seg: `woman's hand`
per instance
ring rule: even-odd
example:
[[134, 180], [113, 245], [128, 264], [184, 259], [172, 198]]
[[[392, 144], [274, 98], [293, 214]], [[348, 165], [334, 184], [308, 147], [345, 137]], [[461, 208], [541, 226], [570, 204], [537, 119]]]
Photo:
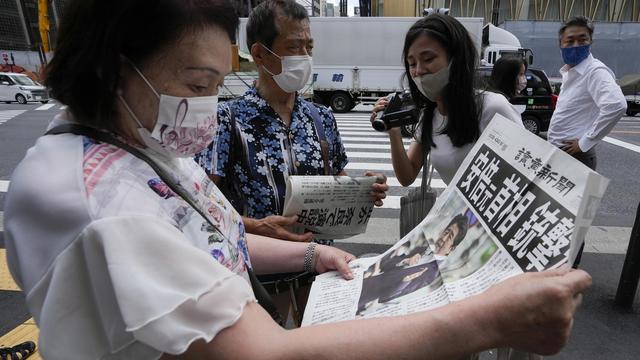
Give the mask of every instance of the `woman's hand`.
[[329, 271], [336, 270], [341, 274], [343, 278], [349, 280], [353, 279], [353, 274], [350, 269], [348, 263], [355, 259], [355, 256], [332, 246], [317, 245], [315, 249], [315, 254], [314, 259], [315, 263], [314, 268], [316, 272], [320, 274]]
[[536, 273], [532, 272], [517, 276], [495, 285], [485, 293], [495, 311], [495, 325], [503, 331], [500, 337], [504, 343], [500, 346], [509, 346], [526, 351], [533, 352], [543, 355], [550, 355], [558, 352], [566, 343], [570, 334], [573, 321], [573, 316], [582, 299], [582, 293], [591, 285], [592, 279], [585, 271], [564, 269], [550, 270]]
[[[378, 112], [384, 111], [388, 105], [389, 103], [389, 98], [387, 97], [383, 97], [378, 99], [374, 105], [370, 119], [370, 120], [372, 124], [378, 115]], [[395, 133], [399, 135], [401, 134], [400, 129], [396, 127], [397, 128], [392, 128], [387, 130], [386, 132], [390, 134]]]
[[374, 121], [376, 117], [378, 112], [383, 111], [389, 103], [389, 101], [386, 96], [378, 99], [374, 105], [370, 119], [371, 123], [372, 122]]

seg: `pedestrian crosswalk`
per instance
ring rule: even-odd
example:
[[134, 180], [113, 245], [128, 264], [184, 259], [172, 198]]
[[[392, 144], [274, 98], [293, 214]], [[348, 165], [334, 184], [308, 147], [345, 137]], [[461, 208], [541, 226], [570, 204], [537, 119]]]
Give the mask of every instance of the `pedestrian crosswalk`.
[[0, 110], [0, 125], [23, 113], [28, 110]]
[[[337, 124], [349, 161], [345, 170], [349, 176], [361, 176], [365, 170], [383, 173], [387, 176], [387, 183], [390, 189], [384, 202], [383, 209], [393, 209], [391, 216], [399, 215], [394, 211], [399, 211], [401, 196], [405, 195], [411, 187], [419, 187], [422, 183], [420, 174], [410, 186], [404, 188], [396, 178], [393, 169], [388, 134], [375, 131], [370, 125], [370, 113], [360, 112], [353, 112], [345, 114], [335, 114]], [[444, 189], [446, 185], [435, 172], [430, 186], [435, 189]], [[403, 141], [406, 149], [410, 145], [411, 139], [406, 137]]]
[[[375, 131], [371, 127], [368, 113], [350, 113], [348, 114], [336, 114], [336, 119], [349, 160], [346, 170], [350, 176], [361, 176], [366, 171], [380, 172], [387, 176], [387, 183], [391, 187], [381, 209], [390, 209], [392, 213], [385, 216], [397, 216], [394, 211], [399, 211], [400, 205], [400, 197], [406, 194], [411, 187], [420, 187], [422, 180], [420, 174], [409, 187], [403, 187], [395, 176], [392, 165], [388, 134]], [[446, 186], [435, 172], [430, 186], [435, 189], [442, 189]], [[8, 118], [7, 112], [12, 112], [13, 116], [20, 114], [26, 110], [7, 110], [0, 113], [0, 124], [3, 118]], [[5, 193], [9, 185], [9, 180], [0, 180], [0, 193]], [[410, 143], [411, 139], [404, 139], [406, 148]]]
[[66, 106], [55, 102], [51, 102], [46, 104], [40, 105], [34, 109], [31, 105], [33, 104], [22, 105], [26, 108], [24, 109], [18, 109], [4, 110], [0, 109], [0, 125], [1, 125], [18, 116], [28, 111], [52, 111], [56, 112], [61, 111], [66, 109]]
[[52, 103], [48, 104], [45, 104], [35, 109], [35, 110], [40, 111], [48, 110], [56, 106], [58, 104]]

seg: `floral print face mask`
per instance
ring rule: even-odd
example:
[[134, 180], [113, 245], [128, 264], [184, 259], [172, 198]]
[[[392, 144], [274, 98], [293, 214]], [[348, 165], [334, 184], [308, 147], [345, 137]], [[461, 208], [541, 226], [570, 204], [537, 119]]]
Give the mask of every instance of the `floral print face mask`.
[[132, 66], [159, 99], [158, 118], [151, 132], [143, 126], [121, 95], [120, 99], [129, 113], [139, 126], [138, 132], [146, 146], [159, 153], [171, 158], [180, 157], [191, 157], [207, 148], [214, 139], [217, 122], [217, 112], [218, 96], [189, 97], [185, 98], [159, 94], [146, 78], [134, 64], [130, 62]]

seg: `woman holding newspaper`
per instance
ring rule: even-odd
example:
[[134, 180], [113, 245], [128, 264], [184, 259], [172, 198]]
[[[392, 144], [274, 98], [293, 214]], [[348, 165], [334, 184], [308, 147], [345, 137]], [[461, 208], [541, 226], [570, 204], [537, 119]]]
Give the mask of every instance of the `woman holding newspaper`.
[[[390, 142], [393, 168], [399, 182], [404, 186], [412, 185], [423, 166], [428, 153], [433, 166], [446, 184], [450, 183], [463, 161], [482, 133], [496, 115], [500, 115], [523, 127], [520, 114], [503, 95], [494, 92], [478, 90], [476, 84], [477, 50], [464, 26], [452, 16], [432, 14], [416, 22], [409, 30], [405, 38], [403, 53], [404, 65], [412, 99], [420, 113], [420, 120], [415, 128], [414, 138], [408, 150], [405, 150], [400, 128], [392, 128], [388, 131]], [[498, 358], [529, 359], [536, 356], [503, 348], [498, 351]], [[371, 119], [372, 123], [379, 112], [384, 110], [389, 103], [388, 98], [380, 98], [374, 107]], [[515, 78], [512, 82], [515, 87]]]
[[66, 112], [56, 117], [48, 134], [40, 138], [15, 171], [5, 205], [5, 240], [10, 269], [25, 293], [29, 310], [40, 328], [41, 352], [46, 359], [134, 358], [139, 359], [257, 359], [356, 359], [422, 358], [451, 359], [488, 348], [508, 345], [545, 354], [559, 352], [570, 334], [572, 317], [592, 279], [584, 271], [532, 273], [512, 278], [479, 295], [454, 304], [407, 316], [343, 322], [284, 331], [266, 310], [270, 308], [259, 286], [252, 286], [252, 269], [259, 273], [312, 269], [318, 272], [337, 269], [345, 279], [351, 277], [347, 263], [354, 257], [334, 248], [247, 236], [240, 217], [202, 170], [190, 159], [217, 125], [216, 111], [217, 89], [230, 67], [230, 41], [238, 22], [232, 6], [226, 0], [77, 0], [68, 2], [60, 28], [57, 51], [47, 72], [47, 82], [56, 98], [68, 105]]
[[[414, 140], [406, 152], [399, 127], [388, 130], [390, 140], [393, 168], [399, 182], [404, 186], [408, 186], [414, 182], [423, 165], [425, 153], [430, 153], [432, 163], [444, 182], [448, 184], [481, 133], [497, 113], [521, 125], [521, 116], [503, 96], [492, 92], [475, 90], [475, 71], [477, 64], [477, 53], [474, 43], [463, 25], [452, 16], [434, 14], [417, 21], [409, 30], [405, 39], [403, 54], [404, 64], [412, 98], [416, 106], [421, 112], [421, 120], [416, 127]], [[389, 103], [388, 98], [382, 98], [377, 101], [371, 117], [372, 121]]]

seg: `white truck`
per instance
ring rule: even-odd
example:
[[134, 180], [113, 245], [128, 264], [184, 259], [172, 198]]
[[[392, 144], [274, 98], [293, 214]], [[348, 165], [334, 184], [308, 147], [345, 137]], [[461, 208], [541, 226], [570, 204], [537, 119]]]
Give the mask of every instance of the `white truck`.
[[530, 66], [533, 62], [533, 54], [531, 49], [521, 47], [521, 43], [517, 37], [508, 31], [497, 27], [492, 24], [488, 24], [484, 26], [482, 33], [482, 57], [481, 59], [482, 65], [487, 65], [492, 66], [501, 56], [508, 55], [516, 55], [521, 56], [527, 60]]
[[[410, 27], [421, 18], [415, 17], [312, 17], [311, 22], [311, 34], [314, 39], [313, 62], [313, 75], [303, 93], [307, 97], [313, 97], [314, 101], [331, 107], [334, 112], [348, 112], [358, 104], [373, 104], [377, 99], [390, 93], [407, 88], [402, 57], [402, 49], [405, 36]], [[515, 36], [504, 30], [488, 25], [483, 30], [483, 18], [457, 18], [469, 32], [478, 50], [478, 55], [484, 55], [484, 63], [492, 64], [505, 52], [524, 52]], [[220, 94], [222, 98], [230, 98], [241, 95], [257, 76], [255, 72], [236, 72], [225, 77], [225, 85]], [[241, 19], [238, 37], [239, 52], [246, 58], [250, 58], [246, 43], [246, 19]], [[491, 37], [496, 37], [499, 41], [492, 43]]]
[[[380, 97], [407, 87], [404, 77], [405, 70], [403, 65], [402, 54], [404, 39], [408, 29], [420, 18], [396, 17], [358, 17], [354, 18], [312, 18], [311, 23], [311, 32], [314, 39], [314, 80], [314, 101], [331, 107], [335, 112], [349, 112], [357, 103], [372, 104]], [[472, 35], [474, 42], [480, 48], [483, 22], [481, 18], [458, 18]]]

